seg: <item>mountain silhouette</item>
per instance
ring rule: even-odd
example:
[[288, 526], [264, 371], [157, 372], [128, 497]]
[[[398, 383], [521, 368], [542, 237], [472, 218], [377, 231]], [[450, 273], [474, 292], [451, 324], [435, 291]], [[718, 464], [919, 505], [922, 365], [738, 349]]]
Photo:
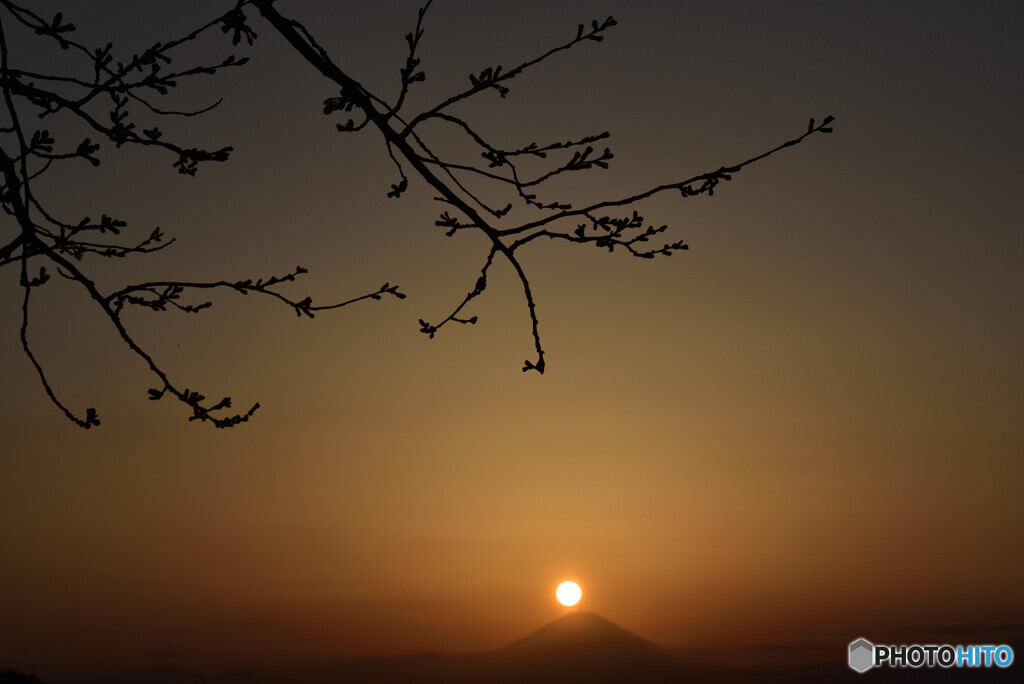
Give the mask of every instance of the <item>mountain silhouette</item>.
[[541, 657], [580, 656], [584, 657], [597, 655], [601, 652], [631, 653], [647, 655], [663, 649], [656, 644], [630, 632], [595, 613], [587, 612], [569, 613], [538, 630], [502, 648], [498, 652], [517, 657]]
[[280, 674], [245, 671], [210, 678], [175, 667], [128, 671], [92, 680], [81, 684], [252, 684], [331, 684], [401, 682], [411, 684], [495, 684], [534, 683], [595, 684], [696, 681], [705, 681], [678, 652], [663, 648], [593, 613], [573, 611], [516, 641], [495, 650], [464, 654], [426, 653], [402, 656], [376, 656]]
[[480, 683], [509, 684], [523, 682], [542, 684], [546, 682], [608, 684], [615, 682], [677, 682], [687, 669], [675, 653], [628, 631], [598, 615], [586, 612], [573, 612], [508, 645], [493, 651], [456, 655], [430, 653], [411, 656], [366, 658], [340, 665], [330, 673], [323, 672], [321, 682], [407, 682], [420, 684], [448, 682], [461, 684]]
[[644, 682], [675, 681], [679, 674], [679, 665], [671, 651], [628, 631], [596, 614], [587, 612], [570, 613], [504, 648], [486, 654], [488, 669], [487, 675], [490, 681], [527, 682], [617, 682], [640, 681]]
[[[206, 676], [179, 668], [154, 668], [125, 671], [100, 678], [46, 684], [379, 684], [383, 683], [424, 684], [593, 684], [693, 682], [788, 684], [832, 684], [836, 682], [863, 682], [865, 676], [848, 669], [845, 660], [845, 645], [837, 645], [835, 661], [817, 664], [796, 662], [766, 667], [730, 667], [711, 661], [705, 653], [664, 648], [592, 613], [574, 611], [515, 641], [495, 650], [465, 654], [426, 653], [402, 656], [378, 656], [284, 672], [245, 670], [218, 676]], [[870, 672], [871, 682], [973, 682], [1006, 681], [1006, 673], [994, 667], [988, 670], [884, 669]], [[0, 682], [29, 683], [40, 681], [17, 672], [0, 673]], [[1010, 641], [1015, 650], [1024, 651], [1024, 643]]]

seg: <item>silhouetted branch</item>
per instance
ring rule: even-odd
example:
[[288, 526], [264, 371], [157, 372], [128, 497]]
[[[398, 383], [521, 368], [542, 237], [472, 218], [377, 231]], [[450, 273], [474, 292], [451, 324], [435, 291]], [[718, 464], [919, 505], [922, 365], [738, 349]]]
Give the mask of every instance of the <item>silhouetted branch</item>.
[[448, 316], [438, 324], [434, 325], [428, 323], [422, 319], [419, 319], [420, 331], [432, 338], [440, 328], [449, 322], [473, 325], [479, 320], [474, 316], [467, 318], [459, 318], [458, 315], [467, 304], [481, 294], [487, 287], [487, 274], [492, 264], [497, 250], [493, 247], [487, 257], [474, 287]]
[[45, 269], [41, 270], [39, 276], [35, 279], [30, 280], [27, 275], [26, 266], [27, 260], [21, 260], [22, 270], [20, 283], [24, 291], [22, 307], [22, 320], [20, 328], [20, 338], [23, 350], [36, 370], [42, 385], [51, 402], [57, 406], [69, 420], [86, 429], [100, 424], [96, 410], [91, 407], [87, 409], [85, 418], [80, 418], [71, 412], [57, 397], [48, 381], [43, 368], [33, 353], [28, 339], [29, 317], [29, 302], [32, 288], [42, 285], [48, 278], [45, 273]]
[[416, 82], [421, 82], [425, 80], [425, 73], [418, 69], [420, 61], [416, 56], [416, 50], [424, 33], [422, 26], [424, 17], [433, 1], [429, 0], [419, 9], [416, 27], [412, 33], [406, 34], [405, 38], [409, 47], [409, 52], [407, 56], [405, 65], [400, 72], [401, 80], [401, 89], [395, 105], [391, 110], [391, 115], [397, 114], [403, 106], [405, 99], [411, 85]]
[[[111, 216], [65, 220], [53, 215], [33, 193], [30, 185], [56, 165], [81, 161], [98, 166], [100, 145], [87, 138], [69, 146], [46, 130], [24, 130], [15, 104], [30, 109], [41, 118], [67, 116], [89, 127], [100, 140], [170, 151], [178, 173], [192, 176], [203, 162], [228, 160], [232, 147], [205, 150], [167, 139], [158, 126], [142, 122], [168, 116], [197, 116], [220, 104], [185, 111], [156, 104], [185, 80], [244, 65], [248, 58], [229, 55], [209, 63], [179, 66], [177, 48], [217, 29], [236, 45], [257, 39], [244, 10], [251, 5], [305, 60], [338, 88], [338, 94], [324, 100], [323, 113], [343, 118], [336, 130], [352, 134], [370, 127], [380, 133], [398, 176], [386, 196], [399, 199], [417, 178], [430, 186], [445, 209], [434, 223], [450, 237], [463, 230], [480, 231], [490, 242], [477, 279], [454, 309], [437, 324], [420, 318], [420, 331], [432, 337], [448, 323], [473, 324], [479, 319], [465, 310], [486, 290], [490, 270], [498, 256], [513, 268], [529, 315], [534, 356], [524, 362], [523, 370], [546, 370], [535, 297], [517, 251], [541, 238], [620, 251], [645, 260], [688, 249], [686, 241], [667, 238], [668, 226], [647, 222], [635, 208], [638, 203], [661, 193], [676, 192], [683, 198], [711, 194], [743, 169], [817, 133], [831, 133], [831, 115], [818, 125], [812, 118], [804, 133], [741, 163], [583, 206], [538, 196], [551, 180], [569, 173], [606, 170], [615, 156], [603, 143], [609, 133], [573, 136], [558, 142], [497, 145], [457, 111], [459, 104], [484, 91], [495, 91], [504, 98], [512, 81], [549, 58], [587, 42], [600, 42], [616, 22], [612, 17], [578, 25], [574, 37], [510, 69], [494, 64], [468, 75], [469, 86], [408, 117], [403, 113], [411, 87], [426, 80], [418, 53], [431, 0], [419, 10], [414, 30], [405, 36], [408, 50], [393, 104], [371, 92], [342, 69], [304, 25], [283, 15], [274, 0], [237, 0], [235, 7], [177, 39], [154, 45], [124, 61], [114, 59], [112, 45], [93, 49], [74, 40], [75, 27], [58, 14], [48, 20], [9, 0], [0, 0], [0, 82], [11, 125], [0, 129], [0, 207], [15, 220], [17, 231], [0, 248], [0, 267], [20, 262], [23, 292], [22, 344], [51, 400], [74, 422], [87, 428], [100, 422], [92, 408], [80, 419], [58, 401], [28, 342], [30, 292], [46, 282], [45, 270], [30, 279], [29, 262], [39, 259], [58, 265], [58, 273], [82, 287], [132, 351], [146, 362], [159, 381], [149, 397], [156, 400], [169, 393], [192, 409], [191, 419], [226, 427], [248, 420], [259, 404], [240, 414], [226, 415], [231, 399], [209, 402], [197, 392], [179, 388], [129, 333], [120, 317], [126, 305], [194, 314], [213, 305], [208, 299], [185, 301], [189, 295], [212, 290], [262, 295], [285, 304], [301, 317], [368, 299], [405, 296], [387, 282], [376, 291], [334, 304], [314, 305], [311, 298], [292, 299], [276, 287], [306, 272], [300, 267], [288, 274], [255, 280], [197, 282], [158, 280], [127, 285], [103, 295], [85, 270], [88, 257], [123, 257], [155, 251], [170, 245], [158, 227], [141, 241], [120, 242], [125, 223]], [[4, 16], [81, 57], [92, 73], [50, 74], [9, 67]], [[435, 143], [423, 125], [429, 121], [469, 139], [481, 155], [476, 163], [452, 160], [449, 145]], [[479, 186], [506, 191], [510, 201], [494, 201]]]
[[243, 295], [253, 293], [267, 295], [284, 303], [293, 309], [297, 316], [315, 317], [315, 312], [335, 309], [368, 299], [380, 300], [386, 294], [403, 300], [406, 295], [398, 291], [398, 287], [385, 283], [378, 290], [348, 300], [332, 304], [314, 306], [310, 296], [298, 301], [289, 298], [271, 288], [281, 283], [294, 281], [298, 275], [308, 273], [307, 269], [300, 266], [289, 274], [257, 280], [202, 282], [164, 281], [142, 283], [123, 288], [106, 296], [105, 300], [116, 312], [120, 312], [126, 303], [163, 312], [169, 306], [187, 313], [194, 313], [212, 306], [212, 301], [205, 301], [198, 304], [183, 304], [178, 301], [185, 290], [205, 290], [221, 288], [231, 289]]
[[[575, 39], [551, 49], [539, 56], [503, 73], [501, 66], [484, 68], [478, 75], [469, 74], [472, 87], [447, 99], [413, 118], [402, 132], [403, 136], [425, 120], [437, 115], [456, 103], [478, 93], [491, 88], [496, 89], [501, 97], [505, 97], [509, 90], [504, 84], [533, 66], [559, 52], [570, 49], [576, 45], [588, 40], [599, 42], [603, 39], [602, 33], [617, 24], [613, 17], [608, 17], [603, 22], [593, 21], [589, 30], [584, 31], [584, 24], [579, 24]], [[266, 4], [268, 0], [257, 0], [256, 5]]]
[[[181, 174], [194, 175], [202, 161], [227, 161], [231, 146], [208, 151], [166, 140], [157, 125], [145, 129], [131, 108], [134, 102], [153, 116], [197, 116], [215, 107], [220, 101], [198, 110], [183, 111], [155, 106], [150, 98], [165, 96], [186, 79], [242, 65], [248, 60], [230, 55], [215, 63], [172, 69], [174, 49], [217, 27], [238, 45], [244, 38], [250, 46], [257, 35], [246, 22], [242, 1], [235, 8], [178, 39], [154, 45], [124, 62], [114, 60], [112, 44], [95, 50], [73, 40], [74, 25], [63, 21], [61, 13], [47, 21], [32, 11], [7, 0], [0, 0], [0, 85], [10, 126], [0, 129], [0, 206], [14, 221], [18, 234], [0, 248], [0, 267], [17, 262], [21, 268], [20, 286], [23, 291], [20, 337], [24, 353], [31, 362], [49, 399], [71, 421], [86, 429], [101, 424], [95, 408], [88, 408], [81, 418], [58, 398], [30, 342], [30, 305], [32, 291], [50, 280], [44, 265], [35, 277], [29, 277], [29, 264], [41, 259], [56, 265], [58, 274], [82, 288], [129, 349], [146, 363], [159, 382], [148, 394], [154, 400], [170, 394], [191, 409], [191, 419], [227, 428], [249, 420], [260, 404], [233, 414], [230, 396], [214, 401], [173, 381], [155, 360], [132, 336], [121, 316], [126, 303], [161, 312], [170, 308], [193, 314], [210, 306], [211, 302], [185, 303], [181, 296], [188, 291], [227, 288], [242, 294], [255, 293], [272, 297], [289, 306], [299, 316], [314, 317], [315, 312], [335, 309], [363, 300], [406, 296], [389, 283], [370, 293], [337, 303], [314, 305], [311, 298], [293, 299], [274, 289], [306, 272], [301, 266], [286, 275], [254, 280], [204, 282], [154, 281], [126, 286], [104, 295], [85, 269], [87, 257], [118, 257], [155, 252], [172, 244], [157, 227], [143, 241], [119, 242], [127, 223], [104, 213], [98, 221], [88, 217], [73, 222], [57, 218], [33, 192], [31, 184], [55, 164], [81, 160], [98, 167], [100, 145], [87, 138], [66, 148], [45, 128], [27, 135], [19, 114], [19, 104], [43, 118], [65, 115], [82, 122], [118, 147], [129, 143], [171, 151], [177, 157], [173, 165]], [[91, 80], [76, 75], [44, 74], [9, 67], [6, 17], [54, 42], [61, 49], [79, 53], [94, 72]]]
[[816, 127], [814, 119], [810, 119], [810, 124], [806, 132], [767, 151], [738, 164], [695, 176], [686, 180], [657, 186], [648, 190], [620, 199], [602, 201], [581, 209], [567, 209], [539, 220], [501, 231], [502, 236], [524, 232], [562, 219], [588, 214], [601, 209], [631, 205], [660, 193], [674, 190], [679, 192], [682, 197], [686, 198], [704, 194], [713, 195], [715, 187], [721, 182], [731, 180], [732, 175], [752, 164], [788, 147], [798, 144], [814, 133], [832, 133], [832, 128], [828, 125], [834, 121], [834, 116], [828, 116]]
[[[590, 244], [613, 251], [618, 248], [636, 257], [647, 259], [688, 249], [684, 240], [668, 240], [659, 246], [651, 246], [651, 241], [667, 231], [667, 225], [648, 225], [635, 210], [623, 216], [605, 216], [602, 210], [629, 207], [661, 192], [675, 191], [685, 198], [704, 194], [713, 195], [715, 188], [745, 167], [817, 133], [830, 133], [831, 115], [818, 127], [812, 120], [807, 132], [747, 161], [685, 180], [658, 186], [625, 197], [600, 201], [578, 209], [561, 200], [540, 201], [535, 189], [558, 175], [594, 169], [607, 169], [614, 156], [610, 149], [593, 146], [610, 135], [606, 132], [543, 145], [534, 142], [507, 150], [491, 143], [465, 119], [450, 112], [455, 105], [485, 90], [496, 90], [502, 98], [507, 94], [510, 81], [544, 60], [587, 41], [601, 42], [606, 31], [617, 24], [612, 17], [578, 26], [575, 37], [507, 71], [500, 66], [488, 67], [469, 76], [470, 87], [420, 112], [407, 121], [398, 116], [411, 83], [424, 79], [415, 50], [424, 34], [424, 18], [430, 1], [419, 11], [415, 31], [406, 35], [410, 53], [401, 74], [400, 93], [394, 106], [369, 91], [337, 65], [304, 27], [281, 14], [271, 0], [251, 0], [264, 17], [312, 66], [342, 89], [324, 113], [361, 111], [365, 121], [357, 127], [350, 122], [339, 130], [358, 130], [371, 123], [385, 139], [389, 154], [399, 170], [401, 183], [392, 185], [388, 197], [398, 197], [408, 188], [410, 168], [438, 193], [437, 199], [448, 207], [435, 222], [450, 237], [460, 230], [479, 230], [491, 243], [477, 282], [448, 316], [436, 324], [420, 319], [420, 331], [432, 337], [448, 322], [475, 323], [478, 317], [460, 317], [465, 307], [485, 290], [489, 268], [498, 253], [511, 265], [519, 280], [530, 318], [536, 358], [525, 362], [523, 370], [544, 371], [544, 351], [539, 333], [537, 309], [528, 278], [516, 254], [518, 249], [542, 237], [580, 244]], [[420, 133], [420, 125], [433, 119], [454, 126], [478, 146], [486, 167], [448, 160]], [[500, 208], [489, 205], [462, 180], [467, 176], [513, 190], [524, 208], [546, 214], [505, 227], [514, 208], [511, 202]], [[545, 161], [552, 155], [558, 157], [547, 170], [526, 178], [514, 161], [525, 156]], [[574, 221], [575, 228], [560, 230], [557, 225]]]

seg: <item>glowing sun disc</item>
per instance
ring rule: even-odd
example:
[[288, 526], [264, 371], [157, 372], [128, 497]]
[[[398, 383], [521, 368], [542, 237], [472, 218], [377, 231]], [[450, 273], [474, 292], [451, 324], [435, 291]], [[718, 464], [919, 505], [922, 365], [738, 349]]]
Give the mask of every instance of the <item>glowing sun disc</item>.
[[578, 603], [581, 597], [582, 593], [579, 585], [571, 581], [566, 581], [559, 585], [556, 591], [556, 598], [563, 606], [572, 606]]

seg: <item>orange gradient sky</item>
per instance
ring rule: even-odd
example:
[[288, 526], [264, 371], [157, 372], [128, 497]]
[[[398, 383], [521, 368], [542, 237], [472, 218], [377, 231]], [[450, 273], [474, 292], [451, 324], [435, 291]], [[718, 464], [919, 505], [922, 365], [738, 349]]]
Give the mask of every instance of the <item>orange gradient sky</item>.
[[[86, 433], [67, 422], [47, 399], [19, 345], [21, 295], [16, 267], [0, 270], [0, 615], [0, 665], [49, 676], [146, 664], [173, 664], [201, 669], [322, 661], [368, 653], [475, 650], [500, 646], [563, 614], [552, 592], [566, 578], [583, 586], [581, 607], [673, 648], [735, 649], [769, 643], [842, 648], [860, 634], [883, 639], [969, 625], [999, 634], [1022, 621], [1024, 438], [1024, 255], [1020, 160], [1024, 158], [1023, 13], [1018, 3], [902, 3], [437, 2], [428, 15], [422, 57], [427, 79], [411, 96], [414, 110], [462, 88], [470, 71], [520, 62], [572, 35], [577, 24], [613, 14], [620, 23], [602, 44], [587, 44], [514, 81], [508, 99], [483, 96], [459, 110], [507, 147], [609, 130], [615, 159], [609, 171], [572, 174], [548, 193], [578, 202], [629, 193], [746, 159], [802, 132], [809, 116], [836, 115], [836, 133], [813, 138], [745, 170], [712, 197], [650, 202], [640, 212], [691, 244], [690, 252], [649, 262], [569, 244], [533, 244], [521, 253], [536, 294], [548, 366], [544, 376], [519, 371], [532, 348], [528, 316], [510, 268], [495, 266], [487, 293], [471, 305], [480, 322], [425, 338], [415, 321], [440, 319], [473, 286], [488, 247], [466, 231], [449, 240], [433, 223], [440, 209], [417, 179], [399, 201], [385, 196], [395, 177], [382, 142], [372, 131], [340, 136], [320, 108], [333, 89], [254, 15], [259, 38], [244, 69], [184, 88], [184, 103], [226, 102], [211, 114], [171, 126], [185, 140], [236, 147], [231, 160], [186, 179], [162, 156], [104, 146], [102, 167], [49, 176], [36, 190], [68, 215], [119, 215], [141, 236], [157, 225], [179, 242], [160, 254], [99, 265], [107, 290], [141, 278], [240, 279], [310, 269], [291, 291], [324, 303], [397, 282], [409, 299], [362, 303], [308, 321], [269, 301], [225, 295], [199, 315], [134, 311], [125, 322], [183, 386], [263, 406], [250, 423], [224, 432], [189, 422], [181, 405], [145, 400], [154, 380], [71, 286], [55, 279], [34, 296], [31, 336], [57, 390], [71, 407], [97, 406], [103, 425]], [[331, 56], [369, 89], [393, 98], [417, 3], [282, 2], [281, 11], [307, 22]], [[127, 54], [215, 15], [207, 3], [97, 1], [95, 10], [44, 0], [38, 12], [63, 10], [89, 43], [112, 42]], [[12, 60], [47, 60], [36, 39], [12, 35]], [[6, 218], [0, 242], [16, 229]]]

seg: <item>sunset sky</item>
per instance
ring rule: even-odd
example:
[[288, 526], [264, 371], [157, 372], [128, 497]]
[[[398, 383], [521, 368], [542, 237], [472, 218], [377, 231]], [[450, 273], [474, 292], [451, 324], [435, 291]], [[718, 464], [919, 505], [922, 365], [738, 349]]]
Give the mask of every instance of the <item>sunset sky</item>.
[[[85, 432], [51, 405], [21, 347], [18, 266], [0, 268], [0, 665], [49, 677], [167, 663], [204, 671], [328, 661], [367, 653], [464, 652], [498, 647], [564, 614], [553, 592], [567, 578], [583, 587], [581, 606], [667, 647], [749, 653], [767, 644], [791, 645], [800, 658], [841, 659], [852, 639], [1015, 638], [1024, 630], [1024, 232], [1024, 86], [1024, 5], [1018, 2], [480, 2], [437, 0], [426, 16], [421, 55], [427, 78], [409, 94], [412, 113], [469, 86], [467, 75], [493, 65], [515, 66], [574, 36], [577, 24], [613, 15], [619, 23], [603, 42], [583, 44], [512, 81], [508, 98], [485, 92], [457, 110], [494, 142], [509, 148], [611, 131], [612, 166], [554, 181], [546, 196], [579, 204], [626, 195], [742, 161], [804, 132], [809, 117], [836, 116], [835, 129], [749, 167], [709, 197], [658, 199], [637, 209], [691, 250], [654, 261], [569, 243], [533, 243], [519, 253], [536, 295], [548, 370], [542, 375], [519, 372], [533, 351], [528, 312], [511, 268], [496, 264], [487, 291], [466, 310], [479, 324], [446, 327], [431, 341], [416, 320], [439, 321], [472, 289], [489, 245], [468, 230], [446, 239], [432, 190], [414, 176], [403, 198], [385, 197], [397, 176], [378, 133], [339, 134], [321, 103], [338, 92], [250, 8], [258, 41], [236, 48], [220, 33], [182, 53], [183, 62], [232, 51], [253, 58], [244, 68], [182, 86], [170, 101], [185, 108], [225, 100], [214, 112], [163, 126], [188, 145], [234, 145], [231, 160], [180, 177], [165, 153], [103, 145], [99, 169], [72, 163], [39, 179], [35, 192], [65, 217], [117, 215], [141, 238], [157, 225], [178, 242], [159, 254], [91, 264], [105, 292], [142, 279], [237, 280], [310, 269], [288, 292], [326, 305], [397, 283], [409, 298], [363, 302], [307, 320], [268, 298], [222, 293], [199, 315], [130, 311], [124, 322], [181, 386], [262, 406], [250, 422], [226, 431], [192, 422], [179, 402], [146, 400], [156, 381], [79, 290], [59, 277], [34, 293], [30, 337], [59, 397], [78, 412], [95, 405], [103, 425]], [[279, 11], [303, 21], [341, 68], [384, 99], [394, 99], [418, 3], [279, 0]], [[32, 1], [40, 15], [63, 10], [80, 40], [129, 55], [207, 21], [235, 2]], [[12, 66], [61, 69], [69, 63], [40, 39], [17, 30], [4, 13]], [[436, 146], [465, 149], [435, 128]], [[18, 229], [4, 214], [0, 244]]]

